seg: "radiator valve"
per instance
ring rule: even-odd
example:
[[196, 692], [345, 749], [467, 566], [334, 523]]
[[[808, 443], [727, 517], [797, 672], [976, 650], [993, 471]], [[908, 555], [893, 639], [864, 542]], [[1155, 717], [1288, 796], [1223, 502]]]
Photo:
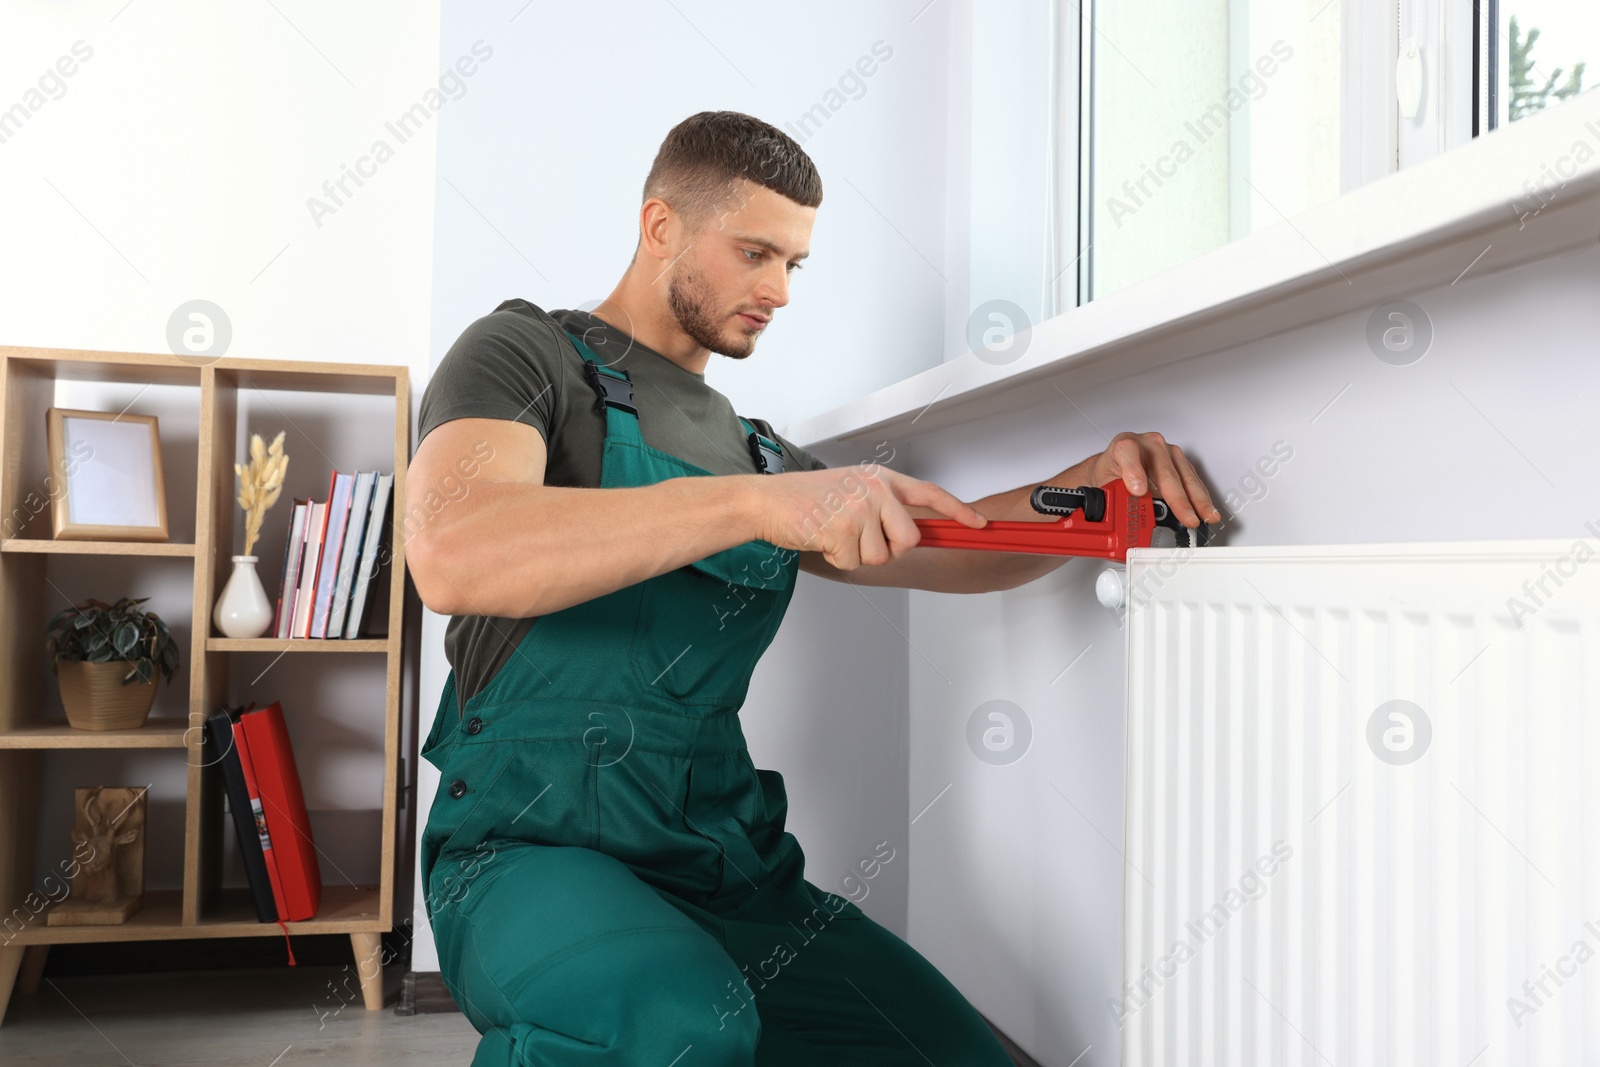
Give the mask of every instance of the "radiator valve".
[[1122, 570], [1115, 568], [1104, 569], [1098, 576], [1095, 585], [1095, 593], [1100, 604], [1106, 608], [1116, 610], [1122, 607], [1125, 599], [1124, 580]]

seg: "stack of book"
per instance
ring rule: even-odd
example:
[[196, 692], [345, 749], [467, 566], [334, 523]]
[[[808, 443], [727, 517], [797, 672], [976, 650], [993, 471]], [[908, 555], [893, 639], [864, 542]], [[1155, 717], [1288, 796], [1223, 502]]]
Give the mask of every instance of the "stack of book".
[[280, 703], [261, 708], [224, 707], [206, 716], [207, 761], [219, 763], [257, 916], [261, 922], [288, 922], [313, 918], [319, 906], [322, 887], [319, 865], [299, 777]]
[[378, 584], [373, 579], [385, 557], [383, 533], [393, 482], [393, 473], [361, 472], [352, 475], [333, 472], [326, 501], [296, 500], [291, 514], [284, 555], [283, 573], [273, 634], [278, 638], [355, 638], [360, 635], [366, 608]]

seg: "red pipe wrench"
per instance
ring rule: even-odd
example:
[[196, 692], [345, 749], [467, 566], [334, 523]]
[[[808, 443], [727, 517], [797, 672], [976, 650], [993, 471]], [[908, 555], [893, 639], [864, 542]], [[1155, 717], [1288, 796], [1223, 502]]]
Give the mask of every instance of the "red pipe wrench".
[[[919, 518], [914, 520], [921, 531], [921, 546], [1093, 557], [1125, 562], [1130, 547], [1195, 547], [1208, 545], [1210, 531], [1204, 523], [1192, 531], [1178, 520], [1164, 500], [1153, 496], [1133, 496], [1120, 478], [1100, 487], [1081, 486], [1075, 489], [1040, 485], [1030, 495], [1030, 503], [1037, 513], [1063, 516], [1058, 522], [992, 520], [979, 530], [947, 518]], [[1171, 545], [1159, 530], [1172, 530]]]

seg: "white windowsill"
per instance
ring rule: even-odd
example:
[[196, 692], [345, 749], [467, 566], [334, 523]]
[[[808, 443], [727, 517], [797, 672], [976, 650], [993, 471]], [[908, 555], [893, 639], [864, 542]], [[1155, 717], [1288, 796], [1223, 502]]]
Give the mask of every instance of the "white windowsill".
[[[1250, 341], [1326, 318], [1572, 250], [1600, 239], [1600, 92], [1591, 92], [1380, 180], [1033, 327], [1024, 357], [1006, 366], [990, 365], [969, 353], [830, 410], [784, 426], [783, 435], [824, 458], [860, 450], [841, 446], [868, 438], [900, 440], [1059, 397], [1047, 383], [1082, 387]], [[1547, 190], [1542, 208], [1525, 184], [1542, 182]], [[1580, 141], [1590, 153], [1581, 163], [1572, 154]]]

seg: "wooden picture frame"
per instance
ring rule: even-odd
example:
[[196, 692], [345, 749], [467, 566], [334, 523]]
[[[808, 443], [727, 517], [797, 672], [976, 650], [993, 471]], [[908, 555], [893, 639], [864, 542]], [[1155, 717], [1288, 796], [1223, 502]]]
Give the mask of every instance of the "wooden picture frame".
[[157, 416], [51, 408], [46, 411], [50, 472], [65, 483], [61, 491], [51, 494], [53, 537], [58, 540], [167, 542], [168, 526]]

